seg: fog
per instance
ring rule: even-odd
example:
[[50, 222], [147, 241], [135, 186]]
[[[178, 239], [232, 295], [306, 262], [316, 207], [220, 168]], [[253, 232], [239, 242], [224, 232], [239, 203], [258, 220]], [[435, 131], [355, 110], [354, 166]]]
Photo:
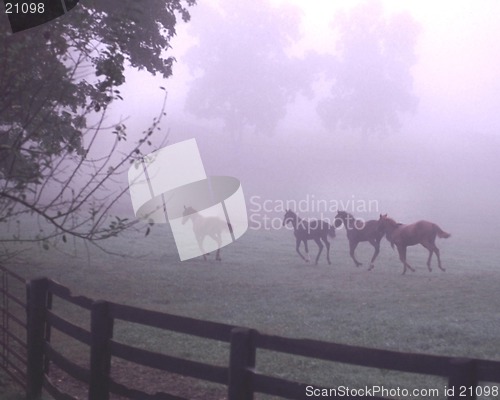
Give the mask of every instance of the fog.
[[[202, 3], [192, 8], [192, 21], [179, 27], [171, 49], [177, 60], [172, 77], [167, 81], [129, 70], [124, 94], [126, 100], [114, 108], [115, 116], [129, 116], [127, 123], [130, 130], [141, 132], [161, 107], [163, 92], [157, 88], [162, 85], [168, 90], [167, 115], [162, 124], [164, 132], [170, 129], [169, 143], [196, 137], [208, 175], [233, 175], [241, 180], [251, 214], [252, 202], [269, 200], [268, 205], [276, 205], [281, 200], [320, 199], [346, 203], [376, 201], [377, 207], [348, 209], [359, 217], [370, 218], [386, 213], [404, 223], [428, 218], [462, 238], [486, 237], [500, 228], [498, 204], [500, 168], [500, 80], [499, 3], [495, 1], [467, 2], [447, 1], [438, 2], [424, 1], [414, 2], [386, 1], [366, 3], [351, 1], [322, 2], [284, 1], [233, 2], [222, 0], [208, 4]], [[312, 218], [318, 215], [312, 208], [301, 213]]]

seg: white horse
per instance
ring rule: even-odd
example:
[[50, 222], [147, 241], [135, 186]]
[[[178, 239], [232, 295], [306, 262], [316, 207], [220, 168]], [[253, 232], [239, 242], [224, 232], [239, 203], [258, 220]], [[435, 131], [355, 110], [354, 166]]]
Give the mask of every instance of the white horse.
[[208, 236], [216, 242], [218, 246], [216, 254], [216, 260], [221, 261], [220, 252], [220, 248], [222, 245], [221, 235], [224, 230], [228, 230], [231, 234], [233, 232], [231, 224], [223, 220], [218, 217], [212, 216], [205, 217], [201, 215], [193, 208], [184, 206], [182, 224], [185, 224], [190, 218], [193, 223], [193, 230], [200, 249], [205, 261], [207, 253], [206, 253], [203, 247], [203, 241], [206, 236]]

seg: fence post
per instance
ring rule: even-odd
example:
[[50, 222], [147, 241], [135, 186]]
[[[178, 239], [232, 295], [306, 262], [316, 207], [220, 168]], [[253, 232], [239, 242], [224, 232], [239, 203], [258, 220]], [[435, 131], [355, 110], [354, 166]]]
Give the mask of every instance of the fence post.
[[26, 396], [28, 400], [41, 398], [44, 373], [44, 347], [47, 303], [48, 283], [48, 278], [40, 278], [29, 281], [27, 285], [27, 304], [26, 308], [27, 316], [27, 373]]
[[[47, 322], [45, 325], [45, 335], [44, 337], [46, 342], [50, 343], [51, 335], [51, 325]], [[48, 291], [47, 294], [46, 310], [52, 310], [53, 296], [52, 292]], [[44, 363], [44, 374], [48, 375], [49, 373], [49, 368], [50, 360], [47, 358], [45, 358]]]
[[255, 341], [255, 336], [257, 331], [245, 328], [234, 328], [231, 332], [229, 372], [228, 395], [228, 400], [253, 400], [253, 395], [252, 372], [249, 370], [255, 367], [256, 350]]
[[449, 400], [476, 400], [476, 390], [477, 384], [474, 361], [469, 359], [461, 358], [455, 358], [450, 361], [451, 372], [449, 378], [447, 398]]
[[91, 338], [90, 361], [90, 379], [88, 396], [89, 400], [109, 400], [109, 394], [111, 356], [109, 342], [113, 335], [113, 320], [109, 313], [109, 304], [104, 301], [97, 301], [93, 303], [91, 310]]
[[7, 370], [7, 363], [9, 356], [9, 336], [6, 334], [9, 330], [9, 326], [8, 309], [9, 311], [8, 297], [9, 289], [7, 272], [0, 266], [0, 272], [2, 276], [2, 301], [0, 307], [0, 312], [2, 321], [1, 330], [2, 334], [0, 346], [2, 351], [1, 353], [2, 359], [2, 363], [0, 366]]

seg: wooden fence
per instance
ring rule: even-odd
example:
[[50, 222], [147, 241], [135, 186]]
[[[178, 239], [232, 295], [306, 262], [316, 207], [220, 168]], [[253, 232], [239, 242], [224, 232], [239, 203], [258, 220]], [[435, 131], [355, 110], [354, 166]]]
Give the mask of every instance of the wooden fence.
[[26, 386], [26, 321], [25, 317], [26, 301], [26, 282], [24, 278], [0, 265], [0, 368], [15, 382], [22, 386]]
[[[294, 355], [360, 366], [445, 377], [448, 381], [448, 388], [457, 388], [448, 399], [476, 399], [476, 390], [467, 390], [465, 394], [459, 392], [458, 387], [462, 386], [476, 388], [480, 382], [500, 383], [500, 361], [493, 361], [474, 359], [460, 359], [442, 356], [406, 353], [336, 344], [314, 340], [285, 338], [261, 333], [255, 330], [218, 323], [177, 316], [103, 301], [96, 301], [80, 296], [73, 296], [67, 288], [49, 279], [41, 278], [28, 282], [27, 326], [28, 330], [27, 398], [38, 399], [44, 387], [55, 399], [72, 400], [71, 396], [62, 392], [47, 376], [48, 360], [74, 378], [88, 386], [88, 398], [92, 400], [107, 400], [112, 393], [131, 399], [152, 400], [182, 400], [178, 397], [164, 393], [149, 394], [126, 386], [113, 380], [110, 373], [112, 357], [120, 358], [139, 365], [228, 386], [228, 400], [252, 400], [255, 392], [299, 400], [312, 398], [305, 388], [310, 385], [260, 373], [256, 368], [256, 352], [262, 349]], [[113, 327], [116, 320], [126, 321], [175, 332], [230, 343], [229, 366], [218, 366], [149, 351], [118, 342], [113, 339]], [[83, 368], [56, 351], [50, 341], [50, 333], [54, 328], [90, 347], [90, 368]], [[52, 295], [90, 311], [90, 330], [86, 330], [57, 315], [51, 309]], [[373, 396], [343, 398], [383, 399]]]

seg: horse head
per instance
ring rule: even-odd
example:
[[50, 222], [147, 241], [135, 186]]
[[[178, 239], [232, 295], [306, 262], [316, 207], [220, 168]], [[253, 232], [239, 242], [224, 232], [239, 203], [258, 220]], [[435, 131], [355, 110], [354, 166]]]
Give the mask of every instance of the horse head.
[[380, 214], [378, 222], [379, 224], [379, 230], [384, 231], [384, 233], [385, 233], [392, 228], [398, 225], [397, 224], [392, 218], [391, 218], [386, 214]]
[[349, 215], [346, 211], [338, 211], [334, 219], [334, 226], [335, 228], [339, 228], [342, 224], [342, 223], [346, 224], [345, 223]]
[[392, 238], [392, 234], [395, 229], [399, 226], [401, 225], [391, 218], [386, 214], [382, 215], [383, 214], [380, 214], [379, 223], [379, 227], [378, 229], [384, 233], [387, 239], [390, 243], [392, 248], [394, 248], [394, 242]]
[[290, 210], [286, 210], [285, 215], [283, 221], [283, 225], [284, 227], [287, 223], [292, 222], [292, 225], [296, 220], [297, 222], [297, 216], [294, 212]]
[[185, 224], [192, 214], [194, 214], [197, 212], [194, 208], [190, 207], [186, 207], [184, 204], [184, 208], [183, 215], [182, 224]]

